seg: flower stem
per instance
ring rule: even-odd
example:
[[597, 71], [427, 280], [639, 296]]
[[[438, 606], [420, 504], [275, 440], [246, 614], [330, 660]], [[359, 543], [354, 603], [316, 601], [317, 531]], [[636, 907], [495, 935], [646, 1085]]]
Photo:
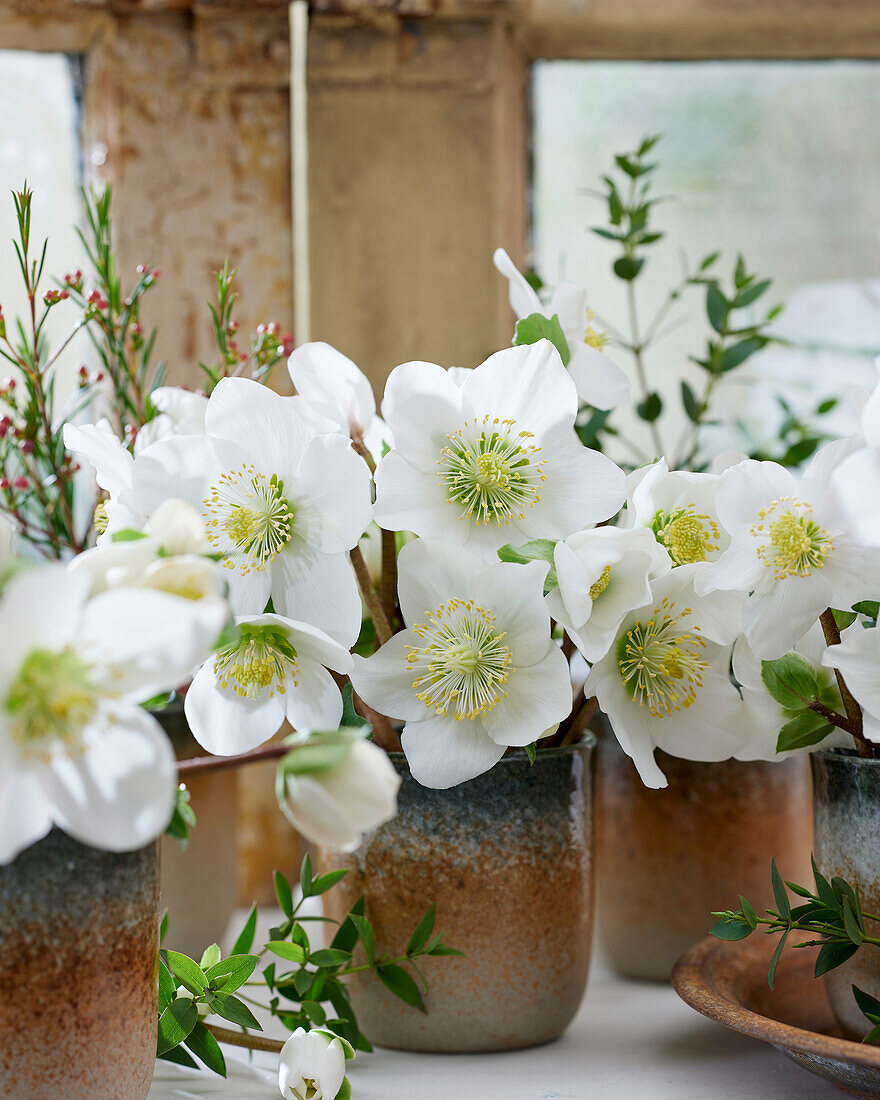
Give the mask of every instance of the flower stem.
[[381, 537], [382, 559], [380, 586], [380, 600], [388, 622], [393, 625], [397, 612], [397, 549], [395, 532], [382, 529]]
[[585, 700], [574, 716], [565, 734], [560, 742], [560, 747], [575, 743], [579, 739], [598, 709], [598, 701], [595, 696]]
[[[863, 736], [863, 715], [860, 707], [850, 691], [840, 671], [835, 668], [835, 674], [849, 724], [846, 728], [853, 738], [859, 755], [865, 758], [877, 758], [876, 748]], [[841, 636], [831, 608], [822, 613], [820, 620], [827, 645], [832, 646], [841, 644]]]
[[239, 1032], [212, 1024], [205, 1024], [206, 1028], [219, 1042], [252, 1050], [280, 1053], [284, 1045], [282, 1041], [273, 1039], [263, 1036], [252, 1035], [245, 1032]]
[[282, 743], [274, 743], [245, 753], [227, 756], [202, 756], [178, 761], [177, 767], [180, 776], [201, 775], [269, 760], [279, 759], [292, 751], [296, 751], [295, 747]]
[[355, 546], [350, 552], [350, 557], [361, 592], [373, 622], [376, 634], [380, 644], [384, 644], [392, 638], [392, 632], [391, 627], [373, 583], [366, 563], [359, 546]]

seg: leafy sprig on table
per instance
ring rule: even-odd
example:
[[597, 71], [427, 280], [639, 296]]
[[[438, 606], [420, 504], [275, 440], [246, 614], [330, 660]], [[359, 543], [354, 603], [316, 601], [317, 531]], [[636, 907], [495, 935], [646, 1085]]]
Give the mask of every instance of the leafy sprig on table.
[[[811, 938], [790, 944], [796, 948], [819, 947], [813, 975], [818, 978], [846, 962], [864, 945], [880, 946], [880, 938], [869, 934], [865, 921], [880, 922], [880, 916], [863, 911], [858, 889], [836, 875], [829, 880], [819, 871], [814, 858], [812, 864], [815, 887], [811, 889], [783, 879], [774, 859], [771, 866], [771, 882], [776, 908], [768, 908], [761, 917], [747, 898], [740, 896], [740, 909], [713, 912], [719, 919], [710, 932], [714, 937], [726, 941], [740, 941], [757, 932], [780, 937], [772, 956], [768, 970], [768, 985], [773, 990], [778, 962], [792, 932], [804, 932]], [[880, 1040], [880, 1002], [854, 985], [853, 992], [860, 1009], [875, 1026], [862, 1041], [872, 1043]], [[802, 901], [792, 906], [789, 891]]]
[[[282, 873], [275, 871], [275, 890], [284, 921], [270, 930], [270, 940], [252, 954], [259, 910], [254, 905], [227, 959], [222, 959], [217, 945], [209, 947], [199, 963], [175, 951], [161, 950], [158, 1057], [186, 1065], [194, 1065], [193, 1056], [213, 1071], [225, 1076], [225, 1062], [214, 1032], [218, 1029], [205, 1018], [213, 1014], [239, 1027], [242, 1037], [263, 1030], [252, 1009], [259, 1008], [280, 1021], [289, 1031], [319, 1029], [337, 1036], [354, 1050], [370, 1051], [372, 1047], [360, 1029], [344, 980], [355, 973], [371, 973], [393, 994], [410, 1007], [425, 1011], [423, 996], [429, 986], [417, 964], [419, 958], [461, 956], [461, 952], [445, 944], [441, 933], [435, 933], [435, 909], [432, 905], [418, 923], [401, 953], [377, 955], [374, 930], [364, 914], [364, 899], [359, 900], [338, 927], [328, 947], [312, 948], [305, 922], [334, 923], [327, 918], [300, 913], [305, 900], [326, 893], [348, 873], [342, 869], [315, 876], [308, 854], [302, 864], [299, 883], [302, 897], [295, 902], [293, 885]], [[258, 979], [252, 978], [259, 965], [270, 959]], [[365, 961], [354, 961], [358, 945]], [[257, 1000], [256, 990], [261, 990], [267, 999]]]

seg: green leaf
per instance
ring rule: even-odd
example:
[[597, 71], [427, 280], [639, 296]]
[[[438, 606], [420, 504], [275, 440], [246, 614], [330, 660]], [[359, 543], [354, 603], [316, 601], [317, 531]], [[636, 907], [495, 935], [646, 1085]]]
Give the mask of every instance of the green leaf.
[[518, 320], [516, 324], [514, 338], [512, 342], [514, 346], [533, 345], [543, 338], [548, 340], [556, 347], [564, 366], [568, 365], [571, 355], [568, 343], [558, 318], [556, 314], [549, 318], [539, 313], [533, 313], [525, 318]]
[[880, 1026], [874, 1028], [862, 1039], [862, 1043], [867, 1044], [876, 1044], [880, 1038]]
[[790, 903], [784, 882], [779, 872], [774, 858], [771, 864], [771, 879], [774, 896], [778, 911], [782, 917], [789, 918], [791, 914], [791, 910]]
[[857, 616], [857, 612], [848, 612], [836, 609], [832, 609], [832, 613], [836, 624], [839, 630], [844, 630], [853, 624], [856, 620]]
[[311, 887], [311, 892], [312, 896], [317, 896], [326, 892], [347, 875], [348, 871], [344, 868], [328, 872], [313, 880]]
[[208, 1005], [211, 1011], [228, 1021], [242, 1027], [262, 1031], [261, 1025], [246, 1004], [231, 994], [219, 993], [208, 995]]
[[434, 928], [436, 917], [436, 907], [433, 903], [416, 926], [409, 940], [406, 951], [407, 956], [420, 954], [429, 941]]
[[279, 771], [286, 775], [311, 775], [332, 771], [344, 762], [354, 741], [361, 738], [352, 736], [351, 727], [345, 727], [347, 734], [342, 730], [337, 734], [327, 735], [314, 735], [309, 742], [297, 746], [279, 762]]
[[349, 918], [355, 925], [357, 929], [364, 947], [368, 963], [373, 967], [375, 960], [375, 938], [372, 926], [364, 916], [357, 915], [353, 912], [349, 914]]
[[433, 957], [466, 957], [465, 953], [441, 942], [433, 945], [426, 953]]
[[310, 855], [307, 852], [301, 865], [300, 876], [300, 885], [302, 892], [303, 898], [310, 896], [313, 877]]
[[359, 728], [368, 724], [366, 720], [355, 710], [353, 699], [353, 688], [351, 683], [347, 682], [342, 689], [343, 711], [340, 727]]
[[683, 406], [686, 414], [692, 423], [698, 423], [701, 416], [701, 405], [692, 388], [686, 381], [681, 381], [681, 397]]
[[324, 948], [311, 953], [308, 961], [318, 967], [334, 967], [346, 964], [351, 961], [352, 956], [350, 951], [343, 950], [336, 948]]
[[755, 353], [765, 346], [766, 340], [759, 338], [751, 338], [742, 340], [724, 349], [721, 355], [720, 364], [720, 372], [726, 372], [737, 368]]
[[558, 585], [554, 563], [555, 541], [548, 539], [536, 539], [516, 547], [509, 543], [502, 546], [497, 552], [501, 561], [518, 564], [527, 564], [532, 561], [545, 561], [550, 563], [550, 568], [545, 579], [544, 586], [545, 593]]
[[826, 415], [835, 409], [839, 403], [838, 399], [833, 397], [821, 401], [816, 407], [816, 415]]
[[741, 291], [737, 295], [733, 304], [735, 308], [742, 308], [751, 304], [764, 294], [771, 284], [772, 279], [764, 279]]
[[751, 935], [753, 930], [747, 922], [730, 917], [725, 917], [718, 921], [710, 931], [711, 935], [721, 940], [728, 941], [736, 941], [744, 939]]
[[877, 619], [880, 615], [880, 601], [874, 601], [869, 600], [861, 601], [853, 605], [853, 610], [872, 619]]
[[820, 977], [849, 960], [858, 949], [853, 943], [832, 942], [826, 944], [820, 949], [816, 961], [814, 973], [815, 978]]
[[780, 938], [772, 956], [768, 971], [768, 982], [770, 990], [774, 990], [774, 981], [777, 966], [788, 937], [790, 931], [785, 931]]
[[537, 741], [524, 746], [524, 750], [529, 760], [530, 766], [534, 766], [536, 761], [537, 749]]
[[857, 946], [861, 946], [864, 941], [864, 934], [859, 922], [856, 917], [850, 899], [846, 898], [843, 903], [843, 918], [845, 930], [851, 942]]
[[699, 266], [699, 271], [704, 272], [715, 263], [721, 254], [720, 251], [716, 251], [707, 255], [702, 261]]
[[354, 917], [364, 915], [364, 897], [356, 901], [350, 913], [340, 925], [331, 943], [331, 947], [349, 951], [353, 951], [358, 939], [358, 929], [354, 922]]
[[419, 989], [414, 980], [405, 970], [394, 964], [386, 964], [377, 968], [377, 973], [379, 978], [389, 991], [405, 1003], [422, 1011], [426, 1011]]
[[211, 988], [221, 993], [232, 993], [250, 978], [259, 962], [259, 957], [255, 955], [243, 954], [235, 954], [209, 968], [207, 975]]
[[798, 749], [806, 748], [819, 743], [834, 731], [835, 727], [819, 714], [811, 711], [807, 711], [798, 715], [783, 725], [778, 736], [776, 747], [777, 753]]
[[840, 913], [840, 903], [829, 882], [820, 872], [813, 856], [811, 856], [811, 861], [816, 887], [816, 893], [822, 903], [827, 909]]
[[219, 946], [215, 943], [206, 948], [204, 951], [199, 964], [202, 969], [206, 970], [215, 965], [221, 960], [221, 951]]
[[179, 998], [171, 1003], [158, 1019], [157, 1057], [161, 1057], [165, 1053], [178, 1045], [186, 1039], [198, 1022], [199, 1017], [197, 1005], [190, 998]]
[[744, 896], [740, 896], [739, 899], [742, 912], [750, 927], [753, 931], [757, 929], [757, 915], [752, 905]]
[[873, 1023], [880, 1023], [880, 1001], [876, 998], [868, 993], [853, 985], [852, 991], [860, 1011]]
[[147, 537], [145, 533], [132, 528], [125, 528], [114, 532], [111, 536], [111, 541], [115, 543], [141, 540]]
[[243, 954], [247, 954], [253, 946], [255, 936], [258, 911], [258, 906], [254, 904], [243, 928], [235, 942], [232, 951], [232, 956]]
[[724, 331], [728, 309], [727, 300], [714, 283], [709, 283], [707, 287], [706, 302], [706, 310], [709, 321], [713, 329], [721, 335]]
[[613, 265], [613, 271], [619, 278], [625, 281], [632, 281], [636, 279], [642, 269], [644, 264], [644, 259], [637, 257], [624, 256], [617, 259]]
[[207, 988], [208, 980], [201, 968], [195, 961], [184, 955], [175, 951], [167, 950], [164, 954], [169, 967], [179, 982], [193, 994], [200, 994]]
[[158, 972], [158, 1009], [160, 1014], [171, 1004], [175, 997], [178, 982], [176, 982], [164, 961], [160, 956]]
[[762, 661], [762, 680], [772, 698], [786, 709], [799, 709], [801, 705], [818, 700], [819, 688], [816, 673], [812, 665], [798, 654], [791, 653], [781, 658], [771, 661]]
[[290, 883], [280, 871], [276, 870], [274, 873], [274, 880], [275, 890], [279, 905], [286, 917], [291, 918], [293, 911], [292, 888]]
[[298, 963], [303, 963], [305, 960], [305, 953], [301, 946], [285, 941], [271, 941], [266, 944], [266, 948], [275, 955], [287, 961]]
[[193, 1069], [199, 1069], [198, 1065], [184, 1048], [177, 1046], [157, 1055], [157, 1058]]
[[662, 400], [659, 394], [652, 392], [642, 401], [637, 404], [636, 411], [640, 418], [649, 423], [657, 420], [662, 411]]
[[211, 1070], [220, 1076], [226, 1077], [226, 1066], [224, 1057], [217, 1041], [202, 1023], [197, 1023], [190, 1033], [185, 1042], [190, 1051]]
[[349, 1079], [345, 1077], [339, 1091], [334, 1099], [335, 1100], [351, 1100], [352, 1092], [352, 1088]]

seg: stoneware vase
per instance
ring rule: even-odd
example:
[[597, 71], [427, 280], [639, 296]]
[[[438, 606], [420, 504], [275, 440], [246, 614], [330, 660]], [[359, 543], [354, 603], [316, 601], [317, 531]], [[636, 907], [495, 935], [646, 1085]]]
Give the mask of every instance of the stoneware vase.
[[104, 852], [82, 845], [56, 828], [0, 870], [0, 1096], [6, 1100], [144, 1100], [149, 1091], [155, 1059], [157, 1023], [158, 854], [155, 842], [139, 852], [120, 854]]
[[[236, 769], [229, 769], [186, 778], [197, 823], [184, 850], [176, 839], [163, 837], [161, 841], [161, 904], [169, 913], [169, 928], [166, 945], [197, 959], [211, 943], [221, 943], [237, 903], [237, 830]], [[175, 702], [165, 709], [153, 712], [171, 741], [178, 759], [207, 755], [192, 736], [185, 718], [182, 702]]]
[[322, 853], [323, 865], [348, 867], [350, 873], [325, 896], [325, 914], [339, 921], [362, 894], [376, 934], [377, 954], [400, 954], [429, 904], [437, 904], [436, 931], [443, 931], [445, 943], [464, 952], [467, 958], [426, 958], [418, 963], [429, 983], [425, 1015], [390, 995], [373, 976], [358, 976], [348, 985], [353, 1006], [367, 1038], [383, 1046], [420, 1051], [490, 1051], [528, 1047], [558, 1038], [573, 1018], [584, 994], [590, 957], [592, 914], [593, 738], [589, 736], [577, 746], [539, 751], [533, 767], [522, 751], [505, 756], [491, 771], [449, 790], [429, 790], [414, 781], [401, 754], [391, 757], [402, 779], [398, 817], [366, 837], [358, 851], [345, 855]]
[[760, 909], [772, 902], [771, 863], [773, 856], [786, 879], [809, 881], [812, 832], [810, 765], [803, 756], [776, 763], [746, 762], [698, 763], [675, 758], [658, 751], [655, 758], [668, 779], [668, 788], [656, 790], [644, 787], [636, 770], [609, 730], [600, 737], [597, 767], [597, 858], [596, 895], [598, 940], [605, 961], [622, 977], [667, 981], [678, 956], [707, 934], [714, 922], [710, 912], [737, 906], [741, 893]]
[[[818, 752], [812, 755], [815, 814], [815, 858], [820, 871], [826, 877], [840, 876], [859, 890], [864, 911], [880, 915], [880, 760], [860, 758], [853, 750], [838, 749]], [[872, 1026], [858, 1009], [852, 994], [853, 984], [880, 999], [880, 949], [868, 945], [861, 948], [851, 960], [827, 974], [824, 980], [834, 1012], [846, 1036], [860, 1041]], [[880, 926], [870, 920], [867, 924], [869, 934], [880, 937]], [[812, 875], [805, 882], [812, 884]]]

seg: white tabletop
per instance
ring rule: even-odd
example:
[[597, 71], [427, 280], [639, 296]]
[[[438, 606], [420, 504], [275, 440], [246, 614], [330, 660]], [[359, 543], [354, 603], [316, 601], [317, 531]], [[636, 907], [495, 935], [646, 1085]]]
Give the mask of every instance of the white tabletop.
[[[585, 1000], [569, 1031], [556, 1043], [518, 1052], [483, 1055], [412, 1054], [380, 1049], [371, 1055], [362, 1054], [347, 1068], [356, 1100], [641, 1100], [833, 1100], [843, 1093], [794, 1064], [774, 1049], [733, 1032], [694, 1013], [666, 985], [619, 980], [598, 963], [594, 966]], [[249, 1067], [247, 1052], [225, 1047], [230, 1068], [228, 1081], [159, 1062], [149, 1100], [195, 1100], [209, 1097], [230, 1100], [278, 1100], [274, 1055], [255, 1054]], [[285, 1038], [285, 1031], [271, 1020], [266, 1033]]]

